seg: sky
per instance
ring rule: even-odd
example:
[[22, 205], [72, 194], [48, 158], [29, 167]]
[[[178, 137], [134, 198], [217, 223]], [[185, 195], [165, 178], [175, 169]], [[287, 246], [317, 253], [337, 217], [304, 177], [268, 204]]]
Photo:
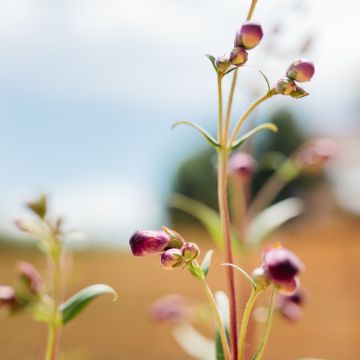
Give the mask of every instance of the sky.
[[[189, 129], [170, 130], [171, 125], [177, 120], [192, 120], [214, 131], [216, 122], [216, 86], [214, 73], [203, 53], [221, 54], [231, 50], [234, 34], [244, 20], [249, 1], [231, 0], [65, 0], [54, 2], [43, 0], [0, 0], [0, 167], [3, 175], [0, 181], [0, 232], [18, 234], [13, 224], [14, 219], [26, 215], [22, 203], [42, 192], [49, 194], [54, 213], [64, 215], [69, 227], [84, 230], [88, 241], [123, 246], [133, 230], [158, 227], [166, 221], [164, 207], [171, 180], [180, 161], [202, 146], [202, 140]], [[299, 50], [302, 43], [311, 35], [313, 42], [307, 55], [316, 63], [316, 75], [311, 83], [304, 86], [312, 95], [300, 101], [278, 97], [258, 110], [257, 117], [266, 116], [267, 112], [282, 106], [288, 106], [301, 115], [302, 126], [310, 133], [332, 135], [359, 132], [357, 101], [360, 97], [358, 64], [360, 56], [356, 41], [360, 3], [356, 0], [345, 0], [341, 2], [280, 0], [267, 1], [259, 0], [254, 19], [263, 25], [265, 35], [261, 45], [250, 53], [249, 66], [263, 69], [273, 83], [282, 75], [290, 62], [304, 54]], [[234, 115], [239, 115], [256, 93], [266, 90], [256, 71], [248, 67], [240, 75]], [[271, 35], [275, 26], [281, 31], [274, 39]]]

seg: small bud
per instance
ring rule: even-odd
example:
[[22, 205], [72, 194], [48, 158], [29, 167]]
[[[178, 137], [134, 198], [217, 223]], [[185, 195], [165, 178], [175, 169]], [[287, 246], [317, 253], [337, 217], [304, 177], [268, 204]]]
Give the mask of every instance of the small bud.
[[241, 47], [241, 46], [247, 49], [251, 49], [257, 46], [260, 42], [263, 36], [263, 31], [261, 25], [256, 23], [248, 22], [244, 24], [236, 34], [234, 43], [234, 47]]
[[182, 266], [184, 262], [184, 259], [182, 255], [182, 251], [179, 249], [169, 249], [162, 253], [161, 258], [161, 266], [165, 269], [170, 269], [177, 268]]
[[254, 174], [256, 167], [256, 163], [254, 159], [250, 154], [244, 153], [237, 153], [233, 155], [232, 155], [229, 161], [229, 171], [231, 175], [239, 178], [240, 180], [245, 181], [249, 180], [252, 175]]
[[305, 90], [298, 86], [297, 85], [295, 91], [293, 91], [290, 95], [291, 97], [296, 98], [301, 98], [309, 95], [309, 93], [305, 91]]
[[300, 286], [300, 279], [299, 281], [298, 277], [293, 277], [291, 280], [282, 282], [276, 282], [275, 284], [277, 287], [279, 293], [288, 296], [290, 296], [297, 292]]
[[12, 307], [16, 302], [16, 298], [14, 289], [12, 287], [5, 285], [0, 285], [0, 307]]
[[180, 234], [175, 231], [164, 226], [162, 228], [164, 232], [168, 234], [170, 237], [170, 242], [166, 248], [166, 249], [173, 248], [182, 248], [182, 246], [186, 243], [184, 239]]
[[36, 214], [42, 219], [44, 219], [46, 215], [47, 209], [47, 200], [45, 194], [41, 195], [39, 199], [35, 200], [36, 201], [26, 203], [26, 206]]
[[304, 269], [304, 265], [295, 254], [288, 250], [284, 248], [274, 248], [265, 252], [263, 256], [263, 266], [269, 276], [270, 280], [276, 283], [281, 283], [281, 285], [289, 284], [293, 282], [295, 277], [298, 273]]
[[295, 82], [291, 79], [287, 77], [283, 77], [279, 79], [275, 86], [276, 90], [278, 94], [286, 95], [290, 95], [294, 92], [296, 91], [297, 86]]
[[189, 262], [193, 260], [200, 255], [200, 250], [197, 244], [188, 242], [190, 243], [186, 243], [182, 248], [182, 254], [185, 261], [185, 262]]
[[300, 59], [295, 61], [287, 68], [286, 75], [290, 78], [296, 81], [301, 82], [306, 82], [310, 81], [314, 74], [315, 70], [314, 64], [309, 60], [305, 59]]
[[20, 262], [17, 264], [17, 268], [18, 276], [20, 281], [19, 285], [22, 293], [25, 295], [29, 294], [37, 296], [41, 292], [42, 288], [42, 280], [40, 275], [33, 265], [27, 262]]
[[271, 283], [267, 274], [264, 268], [262, 267], [257, 267], [252, 273], [252, 278], [255, 284], [258, 289], [264, 289], [270, 285]]
[[134, 233], [131, 237], [129, 241], [132, 252], [134, 256], [144, 256], [157, 255], [162, 253], [167, 247], [171, 241], [170, 237], [166, 232], [162, 231], [155, 231], [141, 230], [143, 231], [138, 231]]
[[219, 71], [219, 72], [223, 73], [231, 66], [229, 58], [225, 55], [222, 56], [220, 56], [216, 59], [215, 64]]
[[237, 47], [232, 50], [230, 54], [230, 60], [231, 64], [238, 67], [246, 63], [248, 59], [248, 54], [245, 48], [243, 47]]

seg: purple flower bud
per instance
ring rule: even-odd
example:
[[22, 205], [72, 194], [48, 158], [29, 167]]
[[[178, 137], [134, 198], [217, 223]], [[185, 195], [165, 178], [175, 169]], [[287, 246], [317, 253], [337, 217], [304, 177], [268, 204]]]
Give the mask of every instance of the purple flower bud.
[[170, 236], [166, 232], [162, 231], [158, 231], [141, 230], [143, 231], [138, 231], [134, 233], [131, 237], [129, 242], [132, 252], [134, 256], [144, 256], [157, 255], [162, 253], [169, 244], [171, 240]]
[[263, 258], [263, 267], [267, 272], [270, 278], [274, 283], [278, 283], [282, 286], [287, 284], [292, 285], [294, 278], [298, 273], [304, 269], [304, 265], [295, 254], [288, 250], [284, 248], [272, 248], [264, 253]]
[[295, 91], [293, 91], [290, 95], [291, 97], [296, 98], [301, 98], [309, 95], [309, 93], [305, 91], [305, 90], [298, 86], [297, 85]]
[[286, 75], [290, 78], [299, 82], [306, 82], [310, 81], [314, 74], [315, 70], [314, 64], [309, 60], [305, 59], [299, 59], [295, 61], [287, 68]]
[[227, 71], [226, 70], [231, 66], [229, 58], [225, 55], [222, 56], [220, 56], [216, 59], [215, 64], [219, 71], [223, 73]]
[[296, 321], [300, 319], [302, 315], [302, 307], [304, 303], [304, 295], [302, 291], [298, 289], [292, 296], [288, 296], [281, 294], [277, 294], [275, 301], [275, 309], [281, 313], [287, 320], [292, 321]]
[[0, 285], [0, 307], [5, 306], [12, 307], [16, 302], [16, 298], [14, 289], [12, 287], [5, 285]]
[[229, 161], [229, 171], [231, 175], [239, 178], [240, 180], [245, 181], [249, 180], [250, 177], [254, 174], [256, 167], [256, 163], [254, 159], [250, 154], [244, 153], [240, 152], [242, 153], [237, 153], [231, 156], [230, 160]]
[[243, 47], [237, 47], [232, 50], [230, 54], [230, 60], [231, 64], [238, 67], [246, 63], [248, 59], [248, 54], [245, 48]]
[[33, 265], [27, 262], [19, 262], [17, 265], [17, 269], [18, 275], [20, 282], [22, 293], [30, 293], [33, 295], [37, 295], [41, 292], [42, 288], [42, 280], [40, 275]]
[[294, 92], [296, 91], [297, 87], [296, 83], [291, 79], [287, 77], [283, 77], [279, 79], [275, 86], [276, 90], [278, 94], [286, 95], [290, 95]]
[[188, 242], [190, 243], [186, 243], [182, 248], [182, 254], [185, 261], [185, 262], [189, 262], [193, 260], [200, 254], [200, 250], [197, 244]]
[[284, 295], [289, 296], [293, 295], [299, 289], [300, 285], [300, 281], [297, 276], [290, 279], [291, 280], [281, 282], [279, 281], [273, 281], [274, 283], [277, 287], [279, 293]]
[[250, 22], [248, 22], [244, 24], [236, 34], [234, 43], [234, 47], [241, 47], [241, 46], [247, 49], [251, 49], [257, 46], [260, 42], [263, 36], [263, 31], [261, 25], [256, 23]]
[[182, 246], [186, 243], [184, 239], [180, 234], [175, 231], [164, 226], [162, 228], [164, 232], [170, 236], [170, 242], [167, 247], [167, 249], [170, 248], [182, 248]]
[[255, 284], [258, 289], [264, 289], [270, 285], [271, 283], [270, 281], [267, 273], [263, 267], [257, 267], [252, 273], [252, 278]]
[[182, 251], [179, 249], [169, 249], [162, 253], [161, 258], [161, 266], [165, 269], [170, 269], [177, 268], [182, 266], [184, 262], [184, 259], [182, 255]]

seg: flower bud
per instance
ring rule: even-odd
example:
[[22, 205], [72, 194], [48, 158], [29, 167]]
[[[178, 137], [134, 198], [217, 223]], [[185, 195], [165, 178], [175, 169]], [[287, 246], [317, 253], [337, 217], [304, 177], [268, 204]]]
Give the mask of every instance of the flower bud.
[[292, 296], [288, 296], [281, 294], [277, 294], [275, 301], [275, 309], [281, 313], [287, 320], [292, 321], [296, 321], [300, 319], [302, 315], [302, 307], [304, 303], [304, 293], [298, 289]]
[[287, 77], [283, 77], [279, 79], [275, 86], [276, 90], [278, 94], [286, 95], [290, 95], [294, 92], [296, 91], [297, 87], [296, 83], [291, 79]]
[[37, 200], [30, 202], [26, 203], [27, 207], [40, 217], [42, 219], [44, 219], [46, 215], [47, 209], [47, 200], [45, 195], [43, 194]]
[[0, 285], [0, 307], [12, 307], [16, 302], [16, 298], [14, 289], [12, 287], [5, 285]]
[[282, 286], [287, 284], [291, 285], [294, 281], [294, 277], [301, 271], [304, 269], [304, 265], [295, 254], [288, 250], [284, 248], [272, 248], [264, 253], [263, 258], [263, 266], [269, 276], [270, 280], [276, 283], [281, 283]]
[[200, 254], [200, 250], [197, 244], [188, 242], [190, 243], [186, 243], [182, 248], [182, 255], [185, 261], [185, 262], [189, 262], [193, 260]]
[[170, 236], [166, 232], [162, 231], [158, 231], [141, 230], [143, 231], [138, 231], [134, 233], [131, 237], [129, 241], [132, 252], [134, 256], [147, 256], [161, 254], [167, 247], [171, 241]]
[[182, 246], [186, 243], [184, 239], [180, 234], [175, 231], [164, 226], [162, 228], [164, 232], [170, 236], [170, 241], [166, 249], [171, 248], [182, 248]]
[[248, 59], [248, 54], [245, 48], [243, 47], [237, 47], [232, 50], [230, 54], [230, 60], [231, 64], [238, 67], [246, 63]]
[[299, 59], [295, 61], [287, 68], [286, 75], [290, 78], [296, 81], [301, 82], [306, 82], [310, 81], [314, 74], [315, 70], [314, 64], [309, 60], [305, 59]]
[[254, 174], [256, 167], [256, 163], [254, 159], [250, 154], [244, 153], [237, 153], [233, 155], [232, 155], [229, 161], [229, 171], [231, 175], [239, 178], [240, 180], [245, 181], [249, 180], [252, 175]]
[[225, 55], [222, 56], [220, 56], [216, 59], [215, 64], [218, 70], [223, 73], [227, 71], [226, 70], [231, 66], [229, 58]]
[[162, 253], [161, 258], [161, 266], [165, 269], [170, 269], [177, 268], [182, 266], [184, 262], [184, 259], [182, 255], [182, 251], [179, 249], [169, 249]]
[[33, 265], [27, 262], [19, 262], [17, 265], [17, 269], [19, 281], [19, 285], [17, 289], [21, 291], [21, 295], [28, 297], [28, 295], [35, 296], [39, 295], [42, 289], [42, 280], [40, 275]]
[[270, 285], [271, 283], [267, 274], [267, 273], [263, 267], [257, 267], [252, 273], [252, 278], [255, 284], [258, 289], [264, 289]]
[[309, 95], [309, 93], [305, 91], [305, 90], [298, 86], [297, 85], [295, 91], [293, 91], [290, 95], [291, 97], [296, 98], [301, 98]]
[[293, 295], [299, 289], [300, 285], [300, 280], [297, 278], [299, 277], [293, 277], [292, 279], [288, 281], [278, 282], [274, 282], [277, 287], [279, 293], [284, 295], [289, 296]]
[[263, 31], [261, 25], [256, 23], [250, 22], [248, 22], [243, 25], [242, 25], [240, 29], [236, 34], [234, 43], [234, 47], [243, 47], [247, 49], [251, 49], [257, 46], [260, 42], [263, 36]]

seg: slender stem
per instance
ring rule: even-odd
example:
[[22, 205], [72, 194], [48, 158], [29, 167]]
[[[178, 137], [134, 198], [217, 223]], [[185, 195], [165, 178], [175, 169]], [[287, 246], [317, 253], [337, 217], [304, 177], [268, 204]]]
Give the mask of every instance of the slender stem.
[[273, 314], [274, 305], [275, 291], [276, 293], [275, 287], [273, 287], [268, 313], [267, 320], [265, 326], [264, 332], [259, 348], [253, 358], [253, 360], [257, 360], [261, 359], [262, 355], [268, 339], [270, 331]]
[[248, 11], [247, 21], [250, 21], [253, 15], [253, 13], [255, 9], [257, 2], [257, 0], [252, 0], [252, 2], [249, 12]]
[[[228, 162], [229, 152], [225, 149], [221, 148], [218, 153], [219, 164], [218, 183], [218, 193], [219, 207], [221, 222], [222, 235], [224, 240], [225, 258], [225, 262], [232, 264], [233, 260], [231, 237], [231, 229], [229, 209], [228, 198]], [[230, 342], [232, 355], [232, 359], [237, 359], [237, 320], [236, 297], [236, 292], [234, 274], [234, 269], [229, 266], [226, 269], [227, 286], [229, 295], [230, 307]]]
[[218, 310], [216, 302], [211, 290], [208, 285], [205, 279], [206, 278], [201, 278], [201, 283], [206, 294], [211, 308], [213, 312], [219, 333], [224, 352], [225, 358], [226, 360], [230, 360], [231, 358], [229, 345], [224, 325], [223, 321]]
[[236, 137], [241, 127], [250, 114], [254, 111], [256, 107], [266, 100], [270, 98], [273, 94], [270, 90], [269, 92], [251, 104], [244, 114], [240, 119], [237, 124], [232, 134], [228, 144], [228, 147], [232, 147], [231, 146], [236, 139]]
[[257, 298], [261, 291], [256, 289], [253, 289], [248, 301], [245, 307], [241, 325], [239, 337], [238, 348], [239, 360], [243, 360], [244, 358], [244, 354], [246, 339], [246, 335], [250, 317], [254, 304]]
[[218, 76], [217, 80], [218, 90], [218, 120], [219, 124], [218, 135], [218, 140], [219, 144], [223, 144], [223, 102], [222, 87], [222, 83], [223, 75], [219, 73]]
[[238, 69], [236, 69], [235, 71], [234, 69], [231, 87], [229, 97], [226, 114], [225, 121], [224, 140], [224, 144], [226, 143], [229, 131], [230, 121], [231, 112], [232, 108], [233, 99], [236, 85], [238, 72]]

